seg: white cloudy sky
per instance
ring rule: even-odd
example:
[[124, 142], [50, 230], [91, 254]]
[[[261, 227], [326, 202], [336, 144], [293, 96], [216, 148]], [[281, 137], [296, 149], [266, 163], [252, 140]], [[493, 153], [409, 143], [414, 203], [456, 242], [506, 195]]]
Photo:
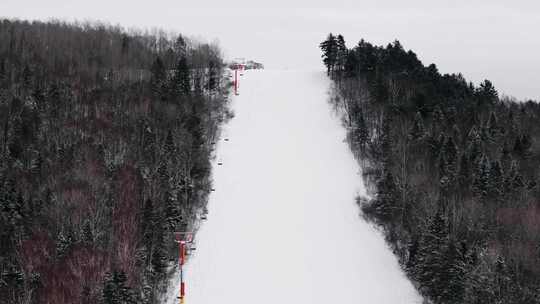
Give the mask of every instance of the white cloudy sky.
[[461, 72], [469, 79], [476, 82], [490, 78], [501, 92], [521, 98], [534, 98], [540, 100], [540, 2], [533, 0], [406, 0], [274, 0], [270, 1], [242, 0], [152, 0], [148, 1], [132, 0], [95, 0], [91, 1], [67, 0], [0, 0], [0, 16], [30, 19], [47, 19], [52, 17], [73, 20], [100, 20], [131, 27], [159, 27], [212, 41], [217, 39], [228, 57], [244, 57], [262, 61], [269, 67], [307, 68], [320, 67], [320, 55], [316, 45], [330, 32], [343, 33], [350, 47], [361, 38], [379, 44], [384, 44], [398, 38], [405, 47], [413, 49], [425, 63], [436, 63], [442, 72]]

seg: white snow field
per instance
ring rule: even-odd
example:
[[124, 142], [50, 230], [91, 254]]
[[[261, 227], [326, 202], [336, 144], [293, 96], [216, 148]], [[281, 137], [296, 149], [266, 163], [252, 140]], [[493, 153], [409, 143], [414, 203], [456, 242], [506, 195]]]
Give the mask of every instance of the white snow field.
[[[187, 264], [185, 304], [260, 304], [274, 303], [338, 304], [357, 303], [376, 304], [421, 303], [421, 299], [399, 267], [397, 261], [385, 243], [381, 234], [359, 216], [360, 211], [354, 199], [357, 194], [365, 194], [357, 164], [344, 141], [345, 131], [327, 101], [330, 82], [323, 71], [283, 70], [246, 71], [240, 82], [240, 95], [234, 98], [233, 106], [236, 116], [225, 128], [217, 150], [217, 158], [213, 166], [215, 191], [210, 197], [208, 221], [204, 222], [196, 237], [198, 248]], [[178, 280], [173, 280], [166, 303], [178, 303]]]

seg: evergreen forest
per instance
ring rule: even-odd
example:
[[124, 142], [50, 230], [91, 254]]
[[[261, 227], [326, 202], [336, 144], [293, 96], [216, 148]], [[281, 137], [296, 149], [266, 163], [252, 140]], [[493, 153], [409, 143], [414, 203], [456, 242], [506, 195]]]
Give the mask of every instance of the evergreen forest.
[[219, 135], [220, 125], [232, 116], [228, 109], [228, 83], [222, 79], [224, 64], [218, 46], [157, 30], [149, 31], [131, 30], [100, 23], [34, 22], [0, 19], [0, 303], [157, 303], [177, 254], [173, 231], [195, 230], [211, 190], [210, 165], [214, 142]]
[[488, 79], [475, 86], [460, 74], [441, 74], [435, 64], [424, 65], [413, 51], [407, 50], [397, 40], [383, 47], [361, 40], [352, 48], [346, 47], [344, 36], [331, 34], [320, 44], [323, 62], [333, 82], [331, 101], [343, 115], [343, 121], [348, 130], [348, 142], [360, 164], [371, 198], [357, 198], [365, 216], [380, 227], [404, 270], [422, 295], [432, 303], [444, 304], [540, 303], [540, 105], [533, 101], [520, 101], [500, 95]]

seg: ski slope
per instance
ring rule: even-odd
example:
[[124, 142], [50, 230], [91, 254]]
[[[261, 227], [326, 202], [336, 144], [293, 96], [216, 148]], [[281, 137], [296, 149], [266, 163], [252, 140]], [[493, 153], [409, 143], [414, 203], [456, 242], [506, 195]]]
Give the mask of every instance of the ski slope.
[[[186, 288], [186, 304], [216, 304], [220, 303], [249, 304], [291, 303], [328, 304], [366, 303], [375, 304], [421, 303], [421, 299], [400, 269], [396, 259], [386, 245], [381, 234], [360, 218], [359, 209], [354, 200], [356, 194], [365, 194], [357, 164], [344, 141], [345, 133], [327, 101], [329, 82], [323, 71], [266, 70], [246, 72], [240, 81], [240, 95], [234, 98], [233, 106], [236, 116], [225, 128], [219, 144], [213, 170], [215, 191], [210, 197], [208, 221], [204, 222], [197, 236], [197, 250], [187, 263]], [[178, 280], [172, 280], [166, 303], [178, 303]]]

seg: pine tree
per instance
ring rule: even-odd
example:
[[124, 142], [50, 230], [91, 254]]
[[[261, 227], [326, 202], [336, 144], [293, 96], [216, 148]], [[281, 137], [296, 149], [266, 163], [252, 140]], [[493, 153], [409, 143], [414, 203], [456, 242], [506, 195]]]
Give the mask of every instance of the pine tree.
[[344, 73], [345, 77], [352, 78], [357, 77], [358, 75], [359, 60], [355, 52], [351, 51], [349, 52], [348, 52], [345, 60], [344, 69]]
[[59, 259], [61, 259], [66, 256], [70, 249], [71, 249], [74, 242], [70, 233], [69, 232], [61, 231], [58, 236], [57, 238], [56, 247], [56, 254]]
[[31, 235], [32, 231], [31, 230], [33, 222], [35, 218], [39, 211], [38, 209], [37, 211], [37, 206], [35, 203], [33, 198], [31, 197], [25, 200], [21, 194], [20, 198], [23, 208], [22, 206], [23, 223], [25, 235], [27, 236]]
[[390, 221], [392, 217], [395, 210], [399, 208], [399, 201], [398, 190], [393, 177], [392, 173], [388, 170], [386, 170], [381, 179], [377, 183], [377, 193], [374, 200], [368, 205], [364, 209], [365, 212], [373, 215], [377, 218], [384, 222]]
[[[427, 142], [432, 160], [438, 160], [440, 166], [441, 162], [441, 158], [440, 160], [441, 152], [443, 151], [445, 140], [445, 135], [446, 134], [442, 133], [437, 137], [433, 136], [429, 136], [427, 140]], [[441, 166], [438, 167], [441, 168]]]
[[122, 35], [121, 48], [121, 53], [124, 57], [125, 56], [129, 54], [129, 51], [131, 39], [128, 35], [124, 34]]
[[142, 260], [144, 260], [145, 265], [149, 265], [151, 261], [150, 259], [156, 233], [156, 226], [161, 223], [157, 217], [157, 212], [151, 199], [146, 199], [142, 212], [140, 224], [142, 236], [143, 254]]
[[9, 261], [4, 262], [2, 266], [2, 285], [7, 287], [10, 292], [12, 299], [12, 301], [7, 300], [3, 299], [7, 303], [15, 303], [20, 302], [15, 300], [15, 295], [23, 289], [25, 285], [25, 274], [19, 263], [13, 261]]
[[24, 88], [28, 90], [29, 89], [32, 87], [32, 72], [28, 64], [25, 64], [25, 65], [22, 72], [22, 83]]
[[420, 112], [416, 112], [416, 113], [411, 131], [409, 133], [410, 138], [413, 140], [418, 140], [422, 139], [425, 135], [426, 134], [423, 120], [422, 116]]
[[518, 133], [519, 135], [520, 128], [517, 122], [514, 114], [514, 110], [510, 108], [508, 111], [508, 114], [506, 118], [506, 126], [507, 124], [506, 131], [507, 135], [512, 136], [512, 137], [517, 135]]
[[454, 241], [450, 240], [443, 257], [443, 266], [441, 270], [441, 280], [443, 289], [441, 293], [441, 303], [450, 304], [460, 304], [463, 300], [465, 284], [464, 279], [466, 272], [466, 266], [463, 254], [459, 250]]
[[174, 138], [171, 130], [169, 129], [167, 133], [167, 136], [165, 141], [164, 150], [166, 154], [167, 158], [171, 159], [172, 158], [175, 156], [176, 146], [175, 148]]
[[439, 157], [439, 166], [438, 164], [439, 170], [439, 181], [440, 189], [445, 197], [450, 189], [451, 184], [451, 180], [449, 172], [447, 172], [447, 161], [444, 149], [444, 146]]
[[92, 245], [94, 241], [94, 236], [91, 225], [90, 226], [90, 221], [86, 220], [83, 225], [82, 234], [82, 240], [85, 245]]
[[374, 80], [371, 84], [371, 90], [374, 101], [379, 104], [386, 104], [389, 100], [389, 91], [387, 83], [385, 79], [381, 76], [377, 75]]
[[524, 154], [524, 150], [521, 139], [521, 136], [517, 136], [515, 139], [513, 149], [513, 153], [518, 156], [523, 156]]
[[495, 291], [496, 297], [503, 299], [507, 295], [512, 293], [510, 284], [512, 283], [511, 275], [507, 265], [503, 256], [499, 255], [495, 263], [495, 267], [496, 285], [497, 289]]
[[8, 147], [11, 157], [15, 159], [19, 159], [23, 157], [24, 147], [22, 129], [23, 131], [21, 118], [17, 117], [17, 118], [13, 120], [13, 127], [12, 135], [9, 139]]
[[409, 242], [407, 250], [408, 253], [406, 265], [406, 269], [411, 272], [414, 272], [415, 267], [417, 266], [417, 262], [419, 246], [419, 242], [417, 236], [413, 237], [411, 241]]
[[336, 37], [331, 33], [330, 33], [325, 41], [324, 41], [319, 45], [323, 53], [322, 56], [324, 65], [327, 67], [327, 74], [330, 75], [333, 73], [337, 60], [337, 53], [338, 45]]
[[165, 202], [165, 218], [167, 225], [167, 226], [170, 231], [174, 231], [175, 228], [180, 221], [181, 220], [180, 215], [179, 203], [176, 199], [176, 195], [174, 195], [171, 191], [167, 191], [165, 194], [166, 201]]
[[438, 211], [431, 219], [426, 230], [423, 235], [419, 248], [416, 276], [419, 282], [424, 289], [426, 289], [428, 295], [433, 299], [438, 299], [441, 295], [441, 291], [444, 290], [445, 282], [442, 276], [442, 272], [444, 268], [446, 247], [448, 240], [448, 233], [446, 221], [441, 211]]
[[471, 179], [471, 170], [469, 160], [469, 158], [464, 152], [461, 156], [460, 162], [460, 166], [458, 176], [459, 183], [460, 185], [460, 189], [467, 189], [470, 187]]
[[194, 95], [199, 96], [201, 96], [203, 92], [203, 79], [202, 75], [199, 74], [201, 73], [196, 73], [193, 77], [193, 89]]
[[492, 161], [490, 167], [490, 175], [489, 173], [490, 178], [488, 181], [488, 193], [491, 197], [496, 198], [501, 198], [504, 188], [504, 176], [502, 168], [499, 161]]
[[125, 273], [121, 271], [114, 270], [112, 273], [110, 272], [106, 274], [104, 283], [103, 292], [102, 296], [104, 304], [133, 304], [138, 302], [135, 299], [134, 293], [131, 288], [127, 284], [127, 277]]
[[[155, 213], [154, 206], [152, 200], [149, 198], [145, 201], [141, 217], [141, 230], [145, 240], [146, 238], [147, 240], [147, 235], [151, 237], [154, 225], [155, 225]], [[149, 245], [146, 242], [145, 245]]]
[[343, 72], [346, 60], [347, 60], [348, 49], [347, 49], [344, 38], [340, 33], [336, 38], [336, 68], [339, 73]]
[[530, 135], [528, 134], [524, 134], [522, 135], [521, 136], [521, 140], [522, 156], [526, 157], [530, 156], [530, 150], [532, 146], [532, 140]]
[[455, 143], [453, 137], [449, 136], [444, 146], [444, 154], [446, 162], [445, 163], [445, 171], [448, 176], [453, 180], [457, 172], [457, 160], [458, 154], [457, 147]]
[[483, 142], [485, 143], [493, 141], [493, 140], [490, 135], [490, 132], [487, 126], [485, 125], [484, 125], [480, 127], [480, 137], [482, 141]]
[[498, 99], [498, 94], [496, 90], [492, 84], [489, 80], [484, 80], [480, 85], [476, 93], [479, 99], [479, 104], [480, 106], [491, 105], [495, 103]]
[[455, 123], [452, 127], [452, 131], [451, 135], [455, 140], [458, 146], [462, 141], [461, 142], [462, 137], [461, 132], [459, 126], [456, 124]]
[[185, 57], [186, 55], [187, 50], [186, 49], [187, 45], [182, 35], [179, 35], [176, 40], [174, 45], [174, 49], [178, 57]]
[[489, 132], [490, 136], [492, 139], [496, 139], [499, 136], [500, 132], [497, 118], [494, 112], [491, 112], [488, 122], [488, 125], [487, 125]]
[[382, 163], [384, 168], [390, 168], [392, 164], [392, 154], [393, 146], [392, 142], [391, 125], [392, 124], [390, 116], [388, 114], [383, 117], [380, 137], [379, 141], [380, 145], [380, 150]]
[[[453, 106], [451, 106], [446, 109], [446, 122], [448, 126], [452, 126], [452, 128], [457, 127], [459, 128], [457, 124], [458, 114], [458, 113], [455, 107]], [[458, 140], [462, 137], [456, 135], [455, 139]]]
[[364, 117], [364, 113], [359, 106], [358, 108], [354, 113], [354, 117], [356, 118], [355, 123], [355, 130], [354, 132], [356, 140], [359, 144], [362, 149], [363, 150], [368, 142], [369, 140], [369, 131]]
[[80, 304], [91, 304], [91, 291], [90, 287], [86, 284], [84, 284], [82, 288]]
[[497, 287], [493, 268], [486, 253], [484, 251], [480, 256], [478, 265], [476, 266], [466, 278], [465, 286], [466, 290], [465, 294], [464, 303], [486, 304], [501, 303], [497, 301], [496, 293]]
[[183, 56], [178, 61], [175, 69], [174, 76], [172, 79], [173, 84], [171, 86], [173, 89], [173, 96], [189, 96], [192, 90], [191, 85], [191, 76], [190, 69], [188, 63], [187, 58]]
[[156, 224], [156, 228], [154, 244], [151, 258], [151, 262], [152, 268], [154, 272], [159, 274], [164, 273], [166, 265], [166, 255], [167, 257], [166, 251], [165, 234], [164, 223], [160, 222]]
[[170, 178], [169, 173], [167, 167], [167, 165], [165, 161], [164, 160], [158, 168], [157, 173], [159, 180], [160, 185], [162, 189], [168, 189], [169, 187]]
[[219, 72], [217, 64], [212, 60], [209, 62], [208, 75], [208, 79], [207, 83], [206, 88], [210, 93], [214, 91], [218, 88], [219, 79], [219, 75], [218, 72]]
[[439, 105], [437, 105], [434, 109], [433, 113], [432, 114], [433, 123], [435, 128], [442, 128], [446, 120], [444, 114]]
[[491, 174], [491, 164], [487, 156], [483, 155], [480, 160], [474, 171], [473, 178], [473, 187], [474, 193], [478, 196], [483, 197], [487, 196], [489, 188], [490, 179], [491, 179], [490, 172]]
[[41, 181], [42, 175], [42, 169], [44, 161], [41, 153], [37, 152], [36, 158], [32, 159], [31, 167], [31, 171], [33, 175], [35, 175], [38, 181]]
[[22, 223], [22, 214], [21, 207], [17, 201], [17, 194], [14, 180], [8, 180], [4, 185], [0, 182], [0, 234], [1, 239], [0, 239], [3, 251], [10, 252], [14, 249], [14, 240], [17, 239]]
[[504, 182], [505, 188], [504, 186], [505, 192], [514, 194], [519, 192], [525, 185], [523, 178], [519, 171], [519, 166], [517, 162], [516, 161], [512, 161], [511, 166], [508, 173], [505, 178]]
[[471, 165], [477, 165], [480, 160], [481, 160], [482, 152], [482, 142], [476, 126], [473, 126], [470, 131], [468, 135], [468, 140], [467, 147]]
[[153, 131], [150, 125], [149, 125], [145, 121], [142, 126], [142, 138], [143, 156], [146, 165], [150, 165], [154, 163], [154, 159], [156, 158], [156, 142], [155, 138], [156, 136]]
[[164, 94], [165, 85], [166, 77], [166, 72], [164, 64], [160, 57], [156, 57], [152, 65], [151, 70], [151, 86], [153, 91], [156, 96], [163, 98]]
[[512, 187], [515, 192], [517, 192], [524, 188], [525, 184], [523, 177], [518, 171], [514, 176], [514, 177], [512, 181]]
[[6, 225], [6, 229], [2, 232], [10, 241], [18, 238], [22, 236], [24, 232], [25, 215], [24, 212], [24, 200], [21, 193], [17, 191], [15, 187], [15, 180], [9, 180], [7, 184], [4, 189], [4, 194], [1, 200], [1, 204], [4, 221], [3, 223]]
[[4, 81], [7, 77], [6, 73], [7, 75], [6, 63], [7, 59], [4, 57], [3, 56], [0, 60], [0, 88], [2, 85], [2, 81]]
[[501, 165], [504, 170], [509, 169], [512, 160], [511, 155], [511, 151], [510, 146], [507, 141], [505, 141], [502, 146], [500, 152]]

